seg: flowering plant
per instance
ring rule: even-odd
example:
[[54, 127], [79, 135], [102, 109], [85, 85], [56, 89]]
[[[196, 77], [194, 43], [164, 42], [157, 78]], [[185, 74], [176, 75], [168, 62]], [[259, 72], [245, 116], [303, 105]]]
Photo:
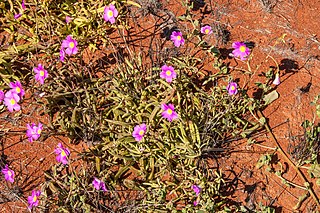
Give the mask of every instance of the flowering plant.
[[241, 42], [234, 42], [232, 45], [232, 46], [234, 49], [232, 52], [232, 54], [236, 57], [240, 57], [241, 60], [246, 60], [250, 53], [250, 49], [247, 47], [245, 43]]
[[184, 45], [185, 41], [183, 37], [181, 32], [177, 31], [173, 31], [170, 37], [171, 41], [173, 41], [175, 46], [177, 47], [181, 47], [180, 46]]

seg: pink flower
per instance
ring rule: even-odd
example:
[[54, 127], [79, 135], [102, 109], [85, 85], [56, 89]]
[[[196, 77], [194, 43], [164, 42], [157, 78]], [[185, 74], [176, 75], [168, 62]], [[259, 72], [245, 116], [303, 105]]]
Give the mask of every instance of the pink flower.
[[174, 110], [174, 105], [172, 104], [167, 104], [169, 105], [163, 104], [161, 105], [162, 111], [163, 109], [162, 116], [163, 118], [167, 118], [170, 122], [173, 120], [178, 118], [178, 116], [176, 112]]
[[0, 92], [0, 104], [4, 99], [4, 93], [1, 89]]
[[201, 188], [197, 185], [193, 185], [192, 188], [193, 190], [196, 194], [196, 196], [200, 196], [199, 195], [201, 191]]
[[100, 190], [100, 189], [105, 192], [107, 191], [105, 184], [103, 181], [98, 179], [99, 178], [94, 177], [94, 179], [92, 183], [94, 187], [98, 190]]
[[2, 169], [2, 173], [3, 173], [5, 177], [5, 181], [6, 180], [12, 183], [14, 182], [14, 178], [15, 174], [13, 170], [9, 169], [7, 164], [6, 164], [4, 169]]
[[212, 30], [211, 26], [207, 25], [206, 25], [202, 27], [201, 28], [201, 32], [202, 34], [206, 34], [207, 35], [212, 34], [213, 31]]
[[34, 190], [33, 189], [32, 194], [31, 196], [28, 196], [28, 201], [29, 207], [27, 208], [32, 209], [33, 205], [35, 207], [39, 205], [39, 196], [41, 195], [41, 191], [39, 190]]
[[21, 84], [20, 81], [16, 81], [15, 83], [11, 82], [10, 83], [9, 85], [11, 89], [11, 91], [18, 94], [21, 99], [23, 97], [25, 93], [24, 89], [23, 89]]
[[65, 56], [65, 52], [63, 48], [61, 48], [60, 51], [60, 61], [64, 62]]
[[197, 200], [193, 202], [193, 205], [196, 206], [199, 204], [199, 200], [198, 202]]
[[42, 131], [43, 129], [43, 127], [41, 123], [37, 124], [39, 125], [37, 127], [33, 122], [31, 125], [27, 124], [27, 128], [26, 135], [28, 138], [29, 142], [32, 142], [39, 139]]
[[274, 78], [273, 84], [278, 85], [281, 83], [280, 80], [280, 78], [279, 73], [276, 73], [275, 80]]
[[65, 53], [69, 55], [69, 56], [73, 54], [76, 54], [78, 51], [77, 44], [78, 44], [76, 40], [71, 38], [73, 37], [70, 35], [68, 35], [65, 40], [62, 41], [62, 47], [65, 48]]
[[247, 47], [245, 43], [239, 42], [234, 42], [232, 45], [232, 46], [235, 50], [232, 51], [233, 56], [238, 57], [240, 57], [241, 60], [246, 60], [248, 55], [250, 54], [250, 49]]
[[173, 67], [171, 66], [164, 65], [161, 67], [162, 71], [160, 74], [160, 77], [166, 79], [166, 81], [170, 83], [171, 81], [172, 83], [172, 79], [176, 78], [176, 72], [175, 72]]
[[141, 125], [137, 125], [134, 127], [134, 131], [133, 131], [132, 135], [135, 139], [135, 140], [139, 142], [140, 141], [141, 141], [145, 134], [147, 129], [146, 124], [142, 123]]
[[[24, 12], [25, 9], [26, 10], [25, 2], [26, 1], [22, 0], [21, 6]], [[20, 12], [19, 14], [15, 14], [14, 17], [14, 19], [17, 19], [21, 17], [22, 15]]]
[[56, 155], [57, 155], [56, 158], [57, 161], [63, 164], [68, 164], [68, 158], [67, 158], [70, 154], [70, 150], [69, 152], [68, 148], [64, 148], [62, 144], [60, 143], [56, 146], [58, 147], [54, 150]]
[[170, 37], [171, 41], [173, 41], [175, 46], [177, 47], [181, 47], [179, 46], [184, 45], [185, 41], [183, 37], [181, 32], [175, 31], [173, 31]]
[[237, 83], [233, 82], [230, 82], [226, 88], [230, 96], [233, 95], [237, 94], [238, 90], [237, 89]]
[[15, 14], [14, 17], [14, 19], [17, 19], [21, 17], [23, 15], [19, 13], [20, 14]]
[[26, 0], [22, 0], [21, 6], [23, 10], [26, 10], [25, 1]]
[[111, 5], [105, 7], [104, 11], [104, 15], [103, 16], [105, 21], [108, 22], [108, 21], [112, 24], [116, 23], [115, 22], [115, 18], [118, 16], [118, 12], [117, 10], [113, 4], [109, 4]]
[[37, 68], [36, 66], [34, 69], [35, 74], [36, 72], [35, 79], [41, 83], [39, 84], [44, 84], [44, 80], [48, 77], [48, 73], [47, 70], [44, 69], [42, 65], [43, 64], [39, 64]]
[[13, 112], [13, 110], [18, 111], [21, 109], [19, 104], [18, 103], [20, 100], [20, 98], [17, 93], [13, 92], [10, 90], [6, 92], [4, 100], [4, 103], [7, 107], [10, 112]]
[[69, 16], [66, 16], [65, 20], [67, 24], [71, 22], [72, 20], [73, 19]]

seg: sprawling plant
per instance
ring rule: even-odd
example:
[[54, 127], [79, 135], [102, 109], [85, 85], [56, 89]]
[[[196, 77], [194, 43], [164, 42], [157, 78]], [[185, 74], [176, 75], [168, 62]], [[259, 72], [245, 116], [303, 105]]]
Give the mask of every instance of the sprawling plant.
[[[52, 211], [100, 212], [113, 211], [175, 212], [180, 211], [189, 212], [195, 209], [211, 212], [221, 208], [224, 203], [220, 188], [224, 186], [223, 172], [212, 166], [211, 159], [232, 141], [248, 137], [259, 129], [261, 121], [255, 117], [256, 110], [266, 106], [267, 101], [252, 98], [247, 95], [247, 84], [234, 80], [218, 49], [204, 41], [203, 37], [212, 33], [207, 26], [202, 30], [193, 16], [189, 4], [186, 14], [179, 18], [189, 29], [173, 18], [170, 24], [155, 25], [153, 33], [146, 37], [142, 35], [146, 29], [135, 31], [136, 37], [131, 38], [132, 26], [137, 23], [135, 6], [141, 8], [140, 4], [130, 1], [99, 2], [91, 1], [41, 1], [30, 4], [26, 10], [24, 5], [17, 15], [9, 13], [21, 29], [31, 25], [30, 33], [21, 37], [29, 42], [29, 46], [19, 46], [13, 50], [8, 48], [0, 53], [0, 73], [7, 78], [0, 82], [1, 89], [5, 83], [18, 87], [12, 80], [20, 77], [34, 85], [30, 90], [38, 96], [30, 98], [39, 108], [40, 113], [48, 116], [50, 121], [46, 126], [46, 136], [55, 135], [64, 135], [70, 138], [71, 143], [85, 143], [87, 148], [75, 158], [71, 155], [70, 150], [59, 143], [54, 150], [58, 163], [45, 173], [46, 180], [41, 191], [34, 191], [28, 199], [29, 209], [37, 207], [41, 197], [43, 210]], [[33, 70], [26, 75], [4, 67], [12, 67], [17, 56], [28, 57], [37, 56], [29, 66]], [[244, 43], [235, 41], [233, 55], [244, 61], [250, 58], [250, 48]], [[18, 93], [6, 88], [5, 104], [10, 111], [18, 110]], [[27, 124], [27, 138], [32, 142], [39, 139], [43, 130], [42, 124]], [[7, 24], [6, 29], [15, 38], [19, 39], [12, 24]], [[165, 24], [167, 13], [162, 16], [153, 15]], [[204, 61], [210, 65], [210, 70], [206, 70], [203, 65]], [[252, 75], [250, 70], [242, 75]], [[8, 8], [13, 5], [5, 4]]]

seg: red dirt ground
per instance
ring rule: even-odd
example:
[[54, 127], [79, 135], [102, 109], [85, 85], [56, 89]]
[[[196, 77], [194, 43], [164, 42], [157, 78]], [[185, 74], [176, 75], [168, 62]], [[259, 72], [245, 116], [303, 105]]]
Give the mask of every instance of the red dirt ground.
[[[266, 57], [272, 49], [271, 55], [281, 67], [281, 83], [277, 88], [280, 98], [267, 107], [263, 113], [268, 119], [273, 131], [284, 150], [288, 150], [289, 145], [297, 145], [289, 136], [302, 134], [303, 130], [299, 125], [306, 119], [312, 120], [315, 116], [315, 108], [309, 104], [315, 96], [319, 94], [320, 61], [320, 1], [300, 0], [279, 1], [247, 0], [235, 1], [220, 0], [212, 2], [212, 7], [216, 13], [215, 17], [207, 15], [203, 24], [222, 24], [230, 33], [230, 40], [225, 45], [213, 35], [206, 37], [207, 41], [220, 47], [230, 49], [232, 41], [247, 41], [254, 42], [255, 46], [253, 53], [252, 68], [264, 62], [257, 72], [256, 76], [263, 71], [267, 71], [269, 66], [274, 65], [271, 59], [265, 62]], [[228, 198], [234, 202], [238, 202], [250, 209], [260, 202], [265, 205], [275, 207], [278, 212], [315, 212], [314, 203], [311, 196], [304, 202], [299, 210], [292, 210], [298, 201], [298, 197], [304, 194], [303, 190], [286, 186], [277, 176], [268, 172], [264, 168], [260, 169], [255, 168], [257, 162], [261, 155], [272, 151], [256, 145], [249, 145], [244, 141], [231, 144], [231, 153], [219, 160], [219, 167], [226, 174], [226, 178], [234, 184], [225, 191], [229, 192]], [[59, 142], [68, 144], [66, 138], [55, 136], [29, 144], [24, 133], [7, 139], [1, 139], [3, 150], [19, 178], [16, 184], [28, 192], [25, 197], [29, 195], [34, 187], [39, 188], [38, 184], [43, 181], [43, 176], [39, 176], [43, 170], [48, 169], [55, 161], [54, 149]], [[17, 119], [15, 125], [18, 129], [25, 131], [27, 122], [40, 122], [47, 123], [46, 117], [38, 117], [36, 112], [25, 119]], [[15, 202], [10, 202], [0, 206], [1, 212], [25, 212], [26, 205], [19, 205]], [[283, 177], [299, 185], [304, 185], [290, 166]], [[182, 15], [181, 6], [174, 2], [163, 3], [164, 7], [171, 11], [176, 15]], [[255, 138], [265, 146], [276, 147], [267, 133]], [[0, 120], [0, 129], [4, 130], [10, 127], [13, 116], [9, 115], [7, 120]], [[270, 12], [263, 6], [262, 2], [275, 2], [274, 6]], [[83, 148], [81, 145], [68, 147], [74, 155]], [[274, 45], [278, 38], [285, 34], [285, 42]], [[231, 66], [246, 67], [243, 63], [236, 64], [234, 60], [230, 59]], [[310, 89], [307, 93], [300, 90], [311, 83]], [[312, 187], [320, 198], [320, 191], [318, 186]], [[6, 192], [6, 182], [0, 186], [2, 192]], [[25, 106], [23, 112], [32, 110], [32, 107]], [[233, 76], [240, 76], [236, 71], [232, 71]], [[281, 162], [285, 165], [282, 157], [278, 156]], [[153, 20], [149, 19], [150, 24], [154, 24]], [[244, 84], [240, 81], [240, 86]]]

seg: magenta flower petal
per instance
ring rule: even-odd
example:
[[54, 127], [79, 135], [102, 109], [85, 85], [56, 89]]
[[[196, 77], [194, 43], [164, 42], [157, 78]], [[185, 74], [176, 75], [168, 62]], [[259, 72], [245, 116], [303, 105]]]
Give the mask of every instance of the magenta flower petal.
[[16, 81], [15, 83], [11, 82], [10, 83], [9, 85], [12, 91], [13, 92], [18, 94], [21, 99], [25, 94], [24, 88], [23, 90], [21, 83], [19, 82], [21, 81]]
[[63, 48], [61, 48], [60, 51], [60, 61], [64, 62], [65, 56], [65, 52]]
[[107, 190], [104, 182], [102, 181], [101, 180], [100, 186], [102, 191], [106, 192]]
[[44, 69], [42, 65], [43, 64], [39, 64], [37, 68], [36, 66], [34, 69], [35, 74], [36, 72], [35, 79], [41, 83], [39, 84], [44, 84], [44, 80], [48, 77], [48, 73], [47, 70]]
[[235, 50], [232, 51], [233, 56], [236, 57], [240, 57], [241, 60], [246, 60], [250, 53], [250, 49], [247, 47], [245, 43], [239, 42], [234, 42], [232, 45], [232, 46]]
[[137, 125], [134, 127], [134, 131], [133, 131], [132, 135], [135, 139], [135, 140], [139, 142], [140, 141], [141, 141], [145, 134], [147, 129], [146, 124], [142, 123], [141, 125]]
[[12, 112], [14, 111], [12, 110], [19, 111], [20, 109], [20, 105], [18, 103], [20, 100], [20, 98], [17, 93], [14, 92], [10, 90], [6, 92], [4, 99], [4, 105], [6, 105], [9, 111]]
[[26, 10], [25, 1], [26, 0], [22, 0], [21, 6], [23, 10]]
[[60, 163], [64, 164], [68, 164], [68, 157], [70, 154], [70, 150], [69, 152], [68, 148], [62, 147], [64, 146], [60, 143], [56, 146], [58, 147], [54, 150], [56, 155], [56, 160]]
[[5, 96], [4, 97], [4, 93], [1, 89], [0, 92], [0, 103], [3, 101]]
[[170, 40], [174, 42], [174, 45], [177, 47], [181, 47], [179, 46], [184, 45], [185, 41], [183, 37], [181, 32], [175, 31], [173, 31], [170, 37]]
[[39, 139], [42, 131], [43, 127], [41, 123], [37, 124], [39, 125], [37, 127], [33, 122], [30, 126], [30, 124], [27, 124], [27, 128], [26, 135], [28, 138], [29, 142], [32, 142]]
[[17, 19], [21, 17], [23, 15], [19, 13], [20, 14], [15, 14], [14, 17], [14, 19]]
[[162, 113], [162, 117], [168, 119], [171, 123], [171, 121], [176, 119], [178, 118], [178, 114], [174, 111], [174, 105], [172, 104], [167, 104], [169, 105], [163, 104], [162, 103], [161, 107], [163, 111]]
[[201, 33], [204, 34], [208, 35], [213, 33], [211, 26], [207, 25], [206, 25], [202, 27], [201, 28]]
[[237, 94], [238, 92], [237, 87], [237, 83], [233, 82], [230, 82], [226, 88], [230, 96], [233, 95]]
[[12, 183], [14, 182], [14, 178], [15, 174], [13, 170], [9, 169], [7, 164], [6, 164], [4, 169], [2, 169], [2, 173], [4, 174], [5, 178], [5, 180], [10, 182]]
[[100, 180], [95, 177], [94, 178], [94, 179], [92, 183], [94, 187], [98, 190], [100, 190]]
[[193, 185], [192, 188], [193, 190], [196, 194], [197, 197], [200, 193], [201, 191], [201, 188], [197, 185]]
[[67, 24], [71, 22], [72, 20], [73, 19], [69, 16], [66, 16], [65, 21]]
[[[65, 51], [65, 53], [69, 55], [69, 56], [73, 54], [77, 54], [78, 50], [77, 45], [78, 44], [76, 40], [71, 38], [73, 37], [70, 35], [68, 35], [65, 40], [62, 41], [62, 45], [61, 46], [62, 48], [66, 48]], [[60, 57], [61, 55], [61, 50], [60, 52]]]
[[104, 11], [104, 15], [103, 16], [105, 21], [108, 22], [108, 21], [112, 24], [116, 23], [115, 22], [115, 18], [118, 16], [118, 12], [117, 10], [113, 4], [109, 4], [111, 5], [105, 7]]
[[39, 196], [41, 195], [41, 191], [39, 190], [33, 190], [31, 196], [28, 196], [28, 201], [29, 207], [27, 208], [32, 209], [32, 207], [35, 207], [39, 205]]
[[99, 178], [94, 177], [94, 179], [92, 183], [95, 189], [96, 188], [97, 190], [101, 190], [100, 189], [105, 192], [106, 191], [107, 191], [105, 184], [103, 181], [98, 179]]
[[161, 79], [162, 78], [167, 80], [166, 81], [170, 83], [170, 81], [171, 83], [173, 79], [176, 78], [176, 72], [175, 72], [173, 67], [171, 66], [164, 65], [161, 67], [162, 71], [160, 74]]

